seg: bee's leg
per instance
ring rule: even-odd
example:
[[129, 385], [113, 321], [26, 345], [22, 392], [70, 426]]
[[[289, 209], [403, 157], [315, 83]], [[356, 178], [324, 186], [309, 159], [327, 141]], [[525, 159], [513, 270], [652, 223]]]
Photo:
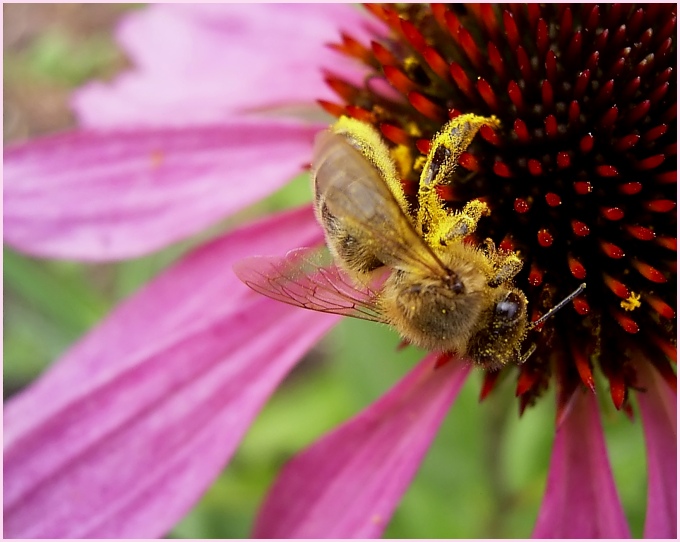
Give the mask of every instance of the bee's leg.
[[483, 216], [489, 214], [488, 206], [483, 202], [479, 200], [472, 200], [466, 204], [461, 211], [449, 214], [439, 222], [431, 233], [431, 240], [443, 245], [447, 244], [453, 240], [459, 240], [466, 236], [471, 234], [476, 230], [479, 219]]
[[511, 279], [520, 271], [523, 266], [523, 262], [516, 253], [512, 252], [508, 253], [501, 252], [497, 252], [493, 257], [494, 265], [494, 273], [487, 284], [492, 287], [496, 287], [505, 282]]
[[490, 238], [486, 238], [484, 241], [484, 250], [489, 257], [492, 257], [496, 255], [497, 251], [494, 241]]
[[[450, 120], [432, 140], [427, 158], [421, 174], [418, 197], [419, 203], [418, 222], [424, 235], [430, 244], [439, 241], [429, 234], [434, 230], [441, 232], [446, 230], [455, 231], [465, 229], [463, 225], [457, 226], [461, 221], [465, 222], [466, 218], [454, 218], [452, 227], [446, 227], [444, 223], [451, 220], [442, 200], [437, 191], [437, 187], [451, 182], [451, 176], [458, 163], [460, 156], [467, 148], [480, 128], [485, 124], [496, 128], [501, 125], [496, 117], [483, 117], [472, 114], [464, 114]], [[473, 217], [471, 217], [475, 224], [478, 219]], [[468, 221], [468, 226], [473, 224]]]

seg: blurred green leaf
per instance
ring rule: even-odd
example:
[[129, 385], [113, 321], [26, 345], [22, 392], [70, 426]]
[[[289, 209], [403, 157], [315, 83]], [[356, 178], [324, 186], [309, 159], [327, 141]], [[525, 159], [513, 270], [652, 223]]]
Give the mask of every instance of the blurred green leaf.
[[3, 370], [6, 394], [19, 389], [37, 376], [51, 361], [57, 357], [73, 342], [108, 312], [110, 304], [88, 279], [86, 268], [77, 264], [65, 262], [45, 262], [23, 256], [5, 247], [3, 251], [4, 269], [4, 342], [3, 346], [4, 360]]
[[81, 43], [75, 43], [60, 31], [55, 29], [38, 37], [27, 52], [25, 58], [28, 68], [37, 76], [51, 79], [68, 87], [75, 87], [94, 77], [101, 75], [102, 67], [112, 65], [121, 55], [107, 36], [95, 35], [90, 37], [85, 44]]
[[[70, 330], [81, 332], [105, 315], [109, 307], [106, 299], [93, 289], [86, 279], [84, 269], [81, 265], [65, 262], [47, 262], [31, 259], [15, 252], [5, 247], [3, 251], [5, 288], [16, 293], [37, 310], [45, 315], [61, 322], [63, 326]], [[5, 314], [7, 319], [13, 319], [13, 314]]]

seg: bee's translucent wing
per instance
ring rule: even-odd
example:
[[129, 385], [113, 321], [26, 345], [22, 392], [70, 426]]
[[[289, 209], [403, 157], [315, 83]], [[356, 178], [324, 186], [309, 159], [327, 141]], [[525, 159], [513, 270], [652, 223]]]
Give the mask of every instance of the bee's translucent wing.
[[276, 300], [292, 305], [321, 312], [337, 314], [372, 321], [385, 323], [385, 319], [377, 307], [377, 292], [366, 286], [357, 286], [318, 249], [301, 248], [290, 251], [284, 257], [264, 256], [256, 256], [237, 262], [233, 269], [238, 278], [253, 290]]
[[319, 215], [340, 219], [353, 230], [363, 232], [361, 237], [370, 252], [389, 267], [409, 271], [419, 270], [423, 273], [435, 276], [444, 276], [449, 272], [416, 231], [410, 220], [405, 214], [376, 167], [344, 136], [330, 132], [321, 132], [315, 141], [313, 174], [314, 186]]

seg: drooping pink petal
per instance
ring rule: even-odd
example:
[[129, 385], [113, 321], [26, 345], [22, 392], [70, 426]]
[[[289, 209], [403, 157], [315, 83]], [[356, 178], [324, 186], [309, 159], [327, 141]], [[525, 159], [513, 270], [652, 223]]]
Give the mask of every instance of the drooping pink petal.
[[289, 243], [311, 244], [322, 240], [309, 207], [274, 217], [225, 236], [188, 255], [123, 304], [49, 370], [41, 379], [6, 405], [4, 416], [4, 533], [6, 537], [103, 538], [123, 537], [142, 538], [163, 536], [195, 502], [226, 463], [257, 412], [287, 372], [338, 318], [295, 308], [259, 296], [241, 284], [231, 272], [231, 264], [251, 252], [276, 253]]
[[470, 368], [456, 359], [436, 369], [437, 355], [429, 355], [390, 392], [358, 416], [326, 436], [286, 465], [270, 492], [256, 522], [254, 536], [260, 538], [367, 538], [380, 536], [427, 450], [439, 426], [465, 380]]
[[637, 393], [644, 429], [647, 453], [648, 489], [647, 509], [644, 531], [644, 538], [677, 538], [677, 412], [676, 407], [677, 395], [661, 377], [648, 361], [643, 361], [637, 365], [639, 380], [639, 385], [646, 391]]
[[314, 104], [317, 99], [337, 99], [323, 79], [321, 68], [326, 67], [351, 80], [360, 81], [364, 71], [359, 62], [334, 52], [326, 45], [340, 39], [340, 30], [347, 31], [370, 47], [369, 35], [375, 36], [380, 32], [362, 11], [351, 5], [276, 4], [155, 5], [128, 16], [118, 30], [119, 41], [130, 56], [135, 68], [109, 83], [91, 82], [75, 94], [72, 103], [82, 124], [97, 127], [137, 124], [172, 125], [201, 122], [214, 122], [231, 117], [236, 111], [259, 110]]
[[4, 234], [6, 243], [20, 250], [37, 256], [89, 260], [113, 260], [141, 255], [193, 234], [276, 190], [298, 173], [309, 159], [312, 141], [320, 126], [303, 126], [290, 123], [246, 121], [221, 126], [105, 132], [75, 132], [46, 138], [4, 149]]
[[573, 405], [558, 427], [552, 453], [545, 494], [533, 534], [533, 538], [629, 538], [630, 534], [610, 468], [596, 397], [591, 393], [578, 390], [573, 400]]

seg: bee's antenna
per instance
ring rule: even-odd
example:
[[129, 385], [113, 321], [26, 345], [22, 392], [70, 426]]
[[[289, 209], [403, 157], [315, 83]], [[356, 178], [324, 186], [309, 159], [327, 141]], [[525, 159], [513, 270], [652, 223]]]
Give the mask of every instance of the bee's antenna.
[[535, 343], [531, 345], [531, 346], [526, 353], [522, 355], [520, 359], [518, 360], [517, 364], [520, 365], [524, 364], [537, 348]]
[[[581, 293], [586, 287], [586, 283], [582, 283], [578, 288], [555, 306], [551, 308], [548, 312], [537, 320], [529, 324], [528, 329], [532, 330], [539, 326], [555, 313], [563, 307]], [[529, 356], [524, 355], [523, 358], [524, 359]]]

